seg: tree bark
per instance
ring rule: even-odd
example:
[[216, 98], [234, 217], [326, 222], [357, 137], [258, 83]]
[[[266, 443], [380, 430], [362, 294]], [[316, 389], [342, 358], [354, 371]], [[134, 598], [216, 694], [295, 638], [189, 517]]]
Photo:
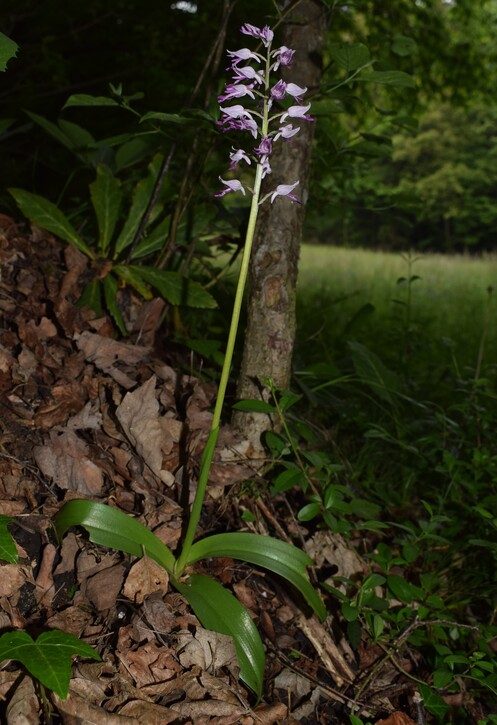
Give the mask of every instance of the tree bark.
[[[292, 184], [298, 179], [300, 183], [295, 192], [304, 203], [300, 205], [278, 197], [272, 205], [268, 200], [260, 207], [249, 274], [248, 318], [245, 336], [243, 357], [237, 389], [237, 399], [268, 399], [268, 391], [261, 378], [270, 378], [278, 389], [288, 389], [291, 378], [291, 366], [296, 324], [295, 307], [299, 252], [301, 243], [314, 127], [314, 122], [301, 121], [299, 133], [288, 141], [281, 139], [275, 144], [271, 160], [272, 173], [266, 177], [263, 189], [263, 195], [280, 184]], [[302, 0], [285, 21], [282, 34], [282, 44], [296, 51], [291, 68], [283, 68], [283, 80], [307, 87], [306, 99], [317, 92], [322, 74], [322, 48], [325, 25], [325, 10], [320, 0]], [[240, 433], [258, 449], [261, 445], [261, 435], [272, 426], [268, 415], [236, 412], [233, 417], [233, 423]]]

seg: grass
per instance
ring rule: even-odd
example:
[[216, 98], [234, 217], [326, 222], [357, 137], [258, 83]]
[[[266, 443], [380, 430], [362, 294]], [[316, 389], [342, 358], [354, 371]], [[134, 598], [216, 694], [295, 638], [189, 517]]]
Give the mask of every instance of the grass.
[[[305, 359], [310, 354], [313, 359], [304, 362], [314, 362], [331, 353], [341, 339], [353, 337], [379, 353], [395, 346], [402, 347], [410, 335], [413, 341], [429, 340], [431, 353], [462, 366], [476, 366], [481, 338], [486, 327], [485, 363], [497, 362], [497, 255], [478, 257], [430, 254], [419, 257], [366, 250], [304, 245], [301, 256], [298, 302], [299, 350]], [[418, 276], [411, 284], [411, 303], [407, 306], [409, 291], [405, 278]], [[489, 288], [496, 290], [495, 294], [489, 294]]]

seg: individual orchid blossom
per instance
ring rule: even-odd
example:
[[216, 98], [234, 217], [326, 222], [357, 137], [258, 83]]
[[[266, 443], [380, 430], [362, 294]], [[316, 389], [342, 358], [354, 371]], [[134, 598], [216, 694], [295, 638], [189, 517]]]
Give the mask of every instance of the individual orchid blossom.
[[291, 106], [282, 114], [280, 119], [280, 123], [282, 123], [288, 118], [298, 118], [310, 121], [315, 120], [306, 112], [310, 109], [311, 105], [310, 103], [305, 106], [299, 105], [295, 106]]
[[[240, 162], [244, 161], [248, 164], [255, 161], [256, 177], [253, 192], [256, 206], [269, 198], [272, 204], [278, 196], [284, 196], [293, 201], [298, 201], [292, 192], [299, 182], [290, 185], [281, 184], [260, 199], [260, 182], [272, 172], [270, 160], [274, 145], [280, 138], [287, 141], [297, 134], [301, 128], [284, 121], [295, 118], [304, 121], [314, 120], [308, 113], [311, 103], [304, 105], [303, 97], [308, 89], [294, 83], [271, 77], [281, 67], [291, 66], [295, 51], [285, 46], [272, 50], [273, 32], [268, 26], [261, 28], [245, 23], [241, 28], [241, 33], [263, 42], [266, 52], [261, 54], [245, 47], [228, 53], [231, 63], [232, 80], [226, 84], [223, 93], [217, 97], [220, 104], [221, 118], [216, 124], [225, 132], [248, 131], [258, 143], [249, 151], [233, 147], [230, 156], [230, 171], [237, 169]], [[237, 180], [227, 181], [220, 179], [225, 186], [216, 196], [221, 197], [232, 191], [241, 191], [245, 195], [245, 187]], [[285, 98], [291, 98], [294, 104], [285, 109]], [[252, 101], [250, 110], [243, 105], [246, 99]], [[274, 114], [274, 105], [280, 105], [280, 110]], [[244, 99], [230, 106], [223, 104]]]
[[222, 197], [229, 193], [233, 191], [241, 191], [244, 196], [245, 194], [245, 189], [239, 180], [236, 179], [232, 180], [225, 180], [220, 177], [219, 176], [219, 180], [228, 188], [222, 190], [213, 196], [218, 197]]
[[267, 26], [261, 29], [249, 24], [244, 24], [240, 30], [243, 34], [252, 36], [261, 40], [267, 49], [269, 48], [273, 39], [274, 35], [273, 31]]
[[288, 185], [282, 184], [277, 186], [275, 190], [270, 194], [270, 202], [273, 203], [277, 196], [286, 196], [296, 202], [301, 203], [296, 196], [291, 193], [296, 186], [299, 185], [299, 181], [297, 181], [293, 184]]
[[230, 170], [234, 170], [237, 166], [240, 161], [243, 160], [249, 165], [253, 162], [251, 160], [245, 151], [240, 149], [235, 150], [233, 147], [233, 151], [230, 154], [230, 158], [231, 164], [229, 168]]

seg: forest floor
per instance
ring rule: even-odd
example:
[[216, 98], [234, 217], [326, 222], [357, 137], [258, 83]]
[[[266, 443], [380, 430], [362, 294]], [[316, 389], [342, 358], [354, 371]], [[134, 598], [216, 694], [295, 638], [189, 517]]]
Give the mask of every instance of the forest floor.
[[[134, 562], [130, 556], [90, 544], [82, 531], [73, 531], [56, 543], [50, 521], [64, 502], [78, 497], [106, 502], [138, 517], [173, 551], [182, 535], [184, 506], [190, 500], [201, 453], [208, 434], [215, 387], [188, 372], [189, 359], [155, 344], [164, 304], [157, 299], [143, 304], [128, 298], [125, 312], [134, 327], [128, 339], [118, 342], [112, 322], [74, 304], [88, 277], [87, 259], [37, 228], [27, 230], [5, 216], [0, 216], [0, 314], [0, 391], [1, 397], [0, 512], [15, 519], [11, 528], [19, 554], [19, 564], [0, 562], [0, 630], [21, 629], [33, 635], [50, 628], [69, 632], [96, 648], [103, 661], [75, 660], [68, 699], [64, 700], [49, 692], [43, 693], [16, 662], [3, 663], [0, 673], [0, 714], [3, 723], [201, 724], [348, 723], [350, 714], [385, 725], [405, 725], [423, 721], [416, 709], [415, 684], [405, 673], [423, 675], [421, 661], [408, 654], [397, 664], [372, 643], [352, 652], [332, 605], [325, 624], [301, 611], [281, 583], [249, 566], [227, 559], [207, 561], [199, 571], [211, 574], [235, 592], [257, 622], [267, 650], [264, 698], [259, 704], [238, 679], [234, 648], [221, 636], [202, 629], [183, 598], [167, 587], [167, 577], [149, 561]], [[247, 495], [246, 480], [262, 490], [262, 478], [236, 455], [242, 445], [227, 425], [222, 432], [201, 527], [204, 534], [243, 528], [301, 543], [317, 563], [317, 580], [336, 574], [347, 577], [368, 571], [360, 556], [339, 537], [329, 532], [310, 533], [282, 503], [268, 497]], [[243, 510], [251, 511], [250, 524], [242, 521]], [[360, 688], [362, 693], [358, 704], [353, 699]]]

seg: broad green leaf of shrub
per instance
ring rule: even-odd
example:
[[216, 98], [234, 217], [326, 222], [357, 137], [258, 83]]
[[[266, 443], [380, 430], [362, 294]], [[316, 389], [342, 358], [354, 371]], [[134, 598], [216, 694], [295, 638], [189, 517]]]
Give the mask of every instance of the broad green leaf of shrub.
[[343, 43], [331, 43], [329, 49], [330, 54], [332, 58], [339, 67], [349, 72], [357, 69], [368, 64], [370, 60], [370, 54], [368, 48], [362, 43], [347, 44]]
[[213, 296], [202, 287], [202, 285], [185, 277], [180, 272], [159, 270], [148, 266], [137, 266], [129, 265], [128, 268], [156, 289], [164, 299], [176, 306], [185, 305], [190, 307], [212, 309], [217, 307], [217, 303]]
[[[128, 216], [116, 241], [115, 248], [114, 258], [118, 257], [124, 249], [131, 245], [149, 204], [160, 169], [162, 162], [162, 157], [159, 153], [153, 159], [148, 168], [148, 174], [137, 183], [133, 192], [132, 201]], [[151, 223], [155, 217], [151, 216], [148, 223]]]
[[0, 71], [5, 71], [8, 61], [17, 55], [18, 45], [11, 39], [4, 34], [0, 32]]
[[310, 582], [308, 576], [306, 568], [313, 565], [313, 561], [305, 552], [290, 544], [275, 538], [242, 532], [221, 534], [207, 537], [196, 542], [192, 545], [188, 558], [188, 564], [211, 557], [230, 557], [251, 563], [269, 570], [289, 581], [303, 596], [322, 621], [328, 615], [324, 603]]
[[74, 106], [90, 107], [101, 106], [119, 106], [118, 102], [110, 97], [94, 96], [86, 94], [72, 94], [64, 104], [63, 109]]
[[262, 693], [262, 687], [265, 664], [265, 655], [260, 635], [247, 610], [234, 596], [217, 582], [204, 575], [192, 574], [189, 579], [188, 584], [175, 584], [178, 591], [186, 598], [202, 625], [207, 628], [233, 637], [240, 667], [240, 677], [256, 694], [259, 699]]
[[97, 175], [95, 180], [90, 186], [90, 195], [97, 219], [99, 232], [98, 248], [103, 256], [106, 256], [108, 251], [119, 215], [122, 198], [122, 194], [119, 181], [114, 176], [107, 166], [100, 164], [97, 167]]
[[33, 222], [42, 228], [70, 243], [91, 259], [95, 258], [94, 254], [79, 235], [65, 215], [58, 208], [55, 204], [40, 196], [20, 189], [10, 188], [8, 190], [14, 198], [24, 215]]
[[129, 553], [140, 558], [144, 553], [164, 568], [168, 573], [172, 574], [175, 561], [173, 554], [153, 533], [137, 520], [119, 510], [97, 502], [81, 499], [75, 499], [64, 504], [54, 518], [54, 525], [60, 540], [67, 530], [74, 526], [82, 526], [88, 533], [91, 541], [97, 544]]
[[13, 520], [11, 517], [0, 514], [0, 559], [8, 562], [14, 564], [18, 563], [18, 554], [15, 542], [8, 528], [8, 524]]
[[9, 660], [14, 660], [21, 663], [28, 671], [34, 677], [44, 686], [54, 692], [63, 699], [67, 697], [71, 675], [72, 657], [77, 654], [82, 657], [100, 660], [99, 654], [91, 647], [73, 635], [55, 630], [43, 632], [35, 642], [27, 632], [19, 630], [4, 633], [0, 638], [0, 661]]
[[117, 302], [118, 281], [114, 276], [109, 274], [102, 281], [104, 292], [105, 300], [107, 308], [115, 321], [120, 331], [124, 336], [127, 332], [122, 315]]

